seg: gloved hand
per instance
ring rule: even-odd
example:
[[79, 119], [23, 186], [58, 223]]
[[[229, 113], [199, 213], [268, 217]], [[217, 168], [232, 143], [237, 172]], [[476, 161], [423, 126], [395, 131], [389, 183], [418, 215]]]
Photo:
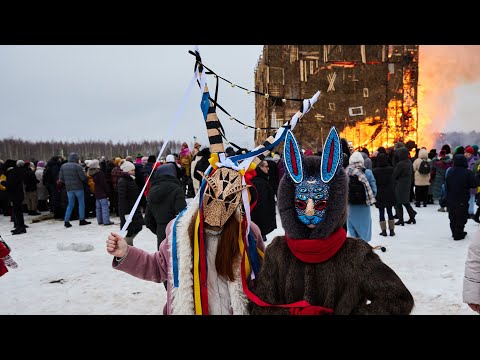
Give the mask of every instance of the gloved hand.
[[329, 308], [327, 308], [320, 306], [315, 306], [311, 305], [313, 306], [309, 306], [302, 308], [290, 308], [290, 315], [325, 315], [332, 314], [333, 310]]
[[11, 268], [12, 268], [16, 269], [18, 266], [18, 264], [12, 259], [10, 255], [8, 255], [2, 259], [4, 261], [5, 265]]

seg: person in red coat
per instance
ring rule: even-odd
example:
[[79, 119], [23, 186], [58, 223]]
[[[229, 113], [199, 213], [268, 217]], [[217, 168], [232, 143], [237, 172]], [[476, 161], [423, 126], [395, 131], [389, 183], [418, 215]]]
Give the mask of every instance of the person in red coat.
[[17, 264], [16, 263], [10, 256], [10, 249], [0, 236], [0, 277], [4, 275], [4, 274], [8, 272], [7, 266], [11, 267], [12, 268], [17, 268]]

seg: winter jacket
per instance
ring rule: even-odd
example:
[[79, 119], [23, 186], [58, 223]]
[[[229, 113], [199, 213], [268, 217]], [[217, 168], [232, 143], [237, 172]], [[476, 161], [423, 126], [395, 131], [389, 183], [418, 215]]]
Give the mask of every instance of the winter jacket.
[[[337, 233], [345, 233], [342, 227], [347, 215], [348, 193], [348, 180], [345, 170], [339, 169], [328, 184], [328, 197], [325, 216], [320, 224], [314, 227], [305, 226], [298, 218], [295, 208], [295, 185], [286, 173], [280, 184], [278, 194], [278, 208], [285, 233], [291, 240], [289, 245], [285, 236], [276, 236], [266, 250], [263, 265], [256, 279], [254, 294], [264, 302], [274, 305], [286, 305], [286, 308], [261, 306], [251, 301], [252, 314], [290, 314], [291, 309], [288, 304], [303, 300], [314, 306], [319, 306], [332, 309], [334, 314], [391, 314], [402, 315], [410, 313], [414, 305], [413, 297], [401, 280], [390, 267], [383, 262], [368, 243], [358, 238], [346, 238], [334, 255], [315, 261], [306, 262], [295, 256], [290, 248], [300, 238], [304, 244], [319, 242]], [[308, 178], [317, 174], [321, 166], [321, 158], [314, 156], [302, 158], [303, 175]]]
[[189, 153], [183, 156], [181, 152], [179, 157], [181, 165], [184, 170], [186, 176], [189, 177], [190, 177], [190, 171], [192, 159], [192, 156], [190, 152], [187, 152]]
[[447, 169], [453, 166], [453, 162], [452, 158], [447, 155], [446, 157], [439, 159], [436, 157], [432, 160], [431, 183], [433, 199], [436, 200], [440, 199], [441, 195], [441, 188], [445, 178], [445, 173]]
[[35, 175], [38, 181], [37, 186], [37, 194], [38, 200], [47, 200], [49, 195], [48, 191], [43, 182], [43, 178], [44, 170], [46, 170], [42, 167], [37, 167], [36, 172], [35, 170]]
[[[126, 217], [131, 211], [135, 203], [138, 196], [138, 188], [133, 178], [127, 173], [122, 172], [122, 176], [119, 178], [117, 186], [118, 194], [118, 208], [120, 220], [121, 221], [120, 226], [122, 228], [126, 222]], [[128, 228], [128, 232], [127, 236], [132, 236], [136, 234], [141, 231], [144, 224], [144, 220], [140, 211], [140, 207], [137, 207], [136, 211]]]
[[135, 181], [139, 190], [143, 189], [143, 187], [145, 184], [145, 180], [143, 174], [143, 169], [144, 167], [140, 159], [140, 163], [136, 163], [134, 164], [135, 168]]
[[393, 174], [393, 168], [388, 162], [383, 166], [375, 167], [372, 171], [375, 178], [377, 189], [376, 201], [375, 205], [377, 208], [382, 207], [389, 207], [394, 206], [396, 202], [392, 176]]
[[117, 166], [113, 168], [111, 172], [111, 180], [112, 188], [114, 192], [117, 192], [118, 190], [117, 185], [118, 187], [118, 182], [123, 173], [119, 166]]
[[[138, 278], [159, 283], [167, 280], [167, 301], [162, 312], [166, 315], [175, 315], [179, 314], [190, 315], [195, 315], [194, 304], [193, 277], [193, 263], [192, 250], [188, 230], [192, 217], [198, 209], [198, 204], [193, 202], [178, 221], [176, 228], [177, 241], [176, 245], [178, 261], [178, 273], [179, 287], [174, 288], [173, 283], [174, 276], [172, 262], [172, 238], [174, 219], [167, 226], [167, 239], [161, 243], [160, 250], [152, 254], [140, 249], [130, 246], [127, 255], [120, 264], [114, 256], [112, 263], [113, 268], [127, 273]], [[240, 255], [234, 264], [234, 274], [235, 278], [233, 282], [212, 278], [211, 274], [215, 269], [215, 265], [212, 261], [216, 252], [216, 248], [206, 246], [211, 250], [207, 259], [209, 296], [209, 314], [216, 314], [227, 312], [231, 314], [248, 314], [247, 308], [248, 300], [243, 291], [241, 278]], [[264, 251], [264, 244], [261, 237], [260, 231], [256, 225], [252, 222], [251, 229], [258, 247], [262, 251]], [[220, 291], [215, 286], [216, 280], [223, 285]], [[215, 292], [216, 297], [212, 297], [218, 301], [212, 301], [211, 291]], [[225, 307], [229, 304], [228, 309]]]
[[252, 203], [257, 202], [251, 213], [251, 220], [257, 224], [261, 231], [262, 235], [267, 235], [277, 228], [276, 219], [276, 214], [275, 193], [270, 183], [267, 175], [258, 167], [256, 169], [256, 176], [251, 181], [255, 189], [250, 188], [251, 200]]
[[82, 166], [78, 163], [73, 161], [69, 161], [61, 166], [59, 174], [59, 179], [64, 182], [67, 191], [84, 190], [84, 185], [87, 184], [88, 179]]
[[147, 162], [143, 167], [142, 171], [142, 175], [144, 183], [146, 182], [152, 171], [153, 167], [155, 163], [153, 162]]
[[[268, 304], [288, 304], [307, 299], [310, 304], [334, 309], [334, 315], [376, 314], [374, 315], [389, 314], [405, 315], [409, 314], [413, 306], [413, 298], [401, 280], [390, 267], [381, 261], [379, 257], [368, 243], [360, 239], [347, 237], [346, 241], [337, 253], [327, 261], [319, 263], [306, 263], [298, 260], [290, 250], [284, 236], [277, 236], [267, 248], [265, 258], [259, 276], [262, 280], [256, 283], [255, 294]], [[254, 306], [251, 314], [279, 314], [288, 315], [289, 309]], [[285, 284], [279, 288], [275, 284]]]
[[372, 170], [372, 165], [373, 167], [372, 161], [366, 153], [362, 152], [361, 153], [361, 154], [364, 160], [364, 166], [367, 170], [368, 169]]
[[94, 191], [95, 199], [98, 200], [107, 198], [109, 195], [109, 190], [104, 173], [101, 170], [97, 169], [89, 169], [89, 173], [93, 180], [95, 185], [94, 187]]
[[30, 167], [26, 167], [25, 169], [24, 184], [26, 193], [27, 192], [36, 192], [37, 188], [37, 182], [39, 182], [33, 171]]
[[44, 170], [43, 179], [43, 184], [46, 186], [56, 186], [56, 183], [59, 177], [59, 175], [61, 164], [56, 160], [51, 160], [49, 161], [48, 161], [47, 165]]
[[469, 304], [480, 304], [480, 231], [477, 230], [473, 238], [470, 243], [468, 248], [468, 252], [465, 264], [465, 271], [463, 283], [463, 302]]
[[4, 275], [4, 274], [8, 272], [8, 270], [4, 262], [3, 258], [4, 258], [10, 254], [10, 250], [1, 242], [0, 243], [0, 277]]
[[467, 169], [467, 162], [465, 156], [462, 154], [458, 154], [454, 156], [454, 167], [449, 170], [445, 180], [446, 190], [447, 194], [446, 198], [447, 206], [455, 206], [461, 204], [468, 204], [470, 197], [470, 189], [476, 188], [476, 182], [472, 172]]
[[410, 202], [410, 190], [413, 178], [412, 175], [413, 170], [411, 161], [408, 158], [408, 149], [404, 148], [400, 148], [395, 151], [399, 162], [396, 162], [392, 176], [393, 181], [396, 200], [397, 204], [404, 204]]
[[145, 214], [145, 224], [153, 233], [157, 235], [157, 244], [159, 244], [166, 238], [166, 227], [169, 222], [177, 216], [179, 212], [183, 210], [187, 205], [181, 182], [176, 177], [169, 175], [156, 175], [152, 177], [151, 188], [147, 200], [147, 206]]
[[413, 162], [414, 182], [415, 186], [429, 186], [430, 184], [430, 173], [426, 174], [422, 174], [418, 171], [421, 164], [423, 160], [427, 160], [430, 164], [431, 166], [431, 161], [432, 160], [428, 159], [428, 154], [426, 149], [420, 149], [419, 153], [419, 157]]
[[24, 199], [24, 178], [26, 170], [24, 167], [20, 167], [14, 166], [15, 167], [8, 168], [6, 174], [6, 186], [8, 195], [10, 201], [14, 202], [22, 202]]

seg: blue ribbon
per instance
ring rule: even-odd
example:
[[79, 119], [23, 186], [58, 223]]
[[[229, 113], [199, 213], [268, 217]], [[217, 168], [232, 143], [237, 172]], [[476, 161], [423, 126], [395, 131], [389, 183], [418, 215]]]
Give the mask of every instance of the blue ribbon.
[[207, 93], [203, 93], [201, 103], [201, 108], [205, 122], [207, 120], [207, 116], [209, 107], [210, 106], [209, 97], [209, 92], [205, 92]]
[[177, 233], [176, 229], [178, 221], [186, 210], [188, 208], [185, 208], [180, 212], [175, 221], [173, 225], [172, 247], [172, 263], [173, 271], [174, 283], [174, 287], [178, 288], [179, 284], [178, 273], [178, 267], [177, 248], [176, 243], [177, 237]]
[[[260, 268], [260, 266], [258, 254], [256, 243], [252, 231], [248, 234], [249, 252], [251, 265], [254, 272], [257, 276]], [[264, 240], [259, 240], [262, 241]]]

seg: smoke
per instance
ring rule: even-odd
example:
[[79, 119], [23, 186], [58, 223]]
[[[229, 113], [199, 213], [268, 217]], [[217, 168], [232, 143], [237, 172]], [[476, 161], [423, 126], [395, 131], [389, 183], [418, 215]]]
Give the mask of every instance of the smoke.
[[457, 130], [458, 131], [470, 131], [478, 128], [478, 115], [480, 92], [480, 77], [480, 46], [476, 45], [420, 45], [419, 50], [419, 118], [422, 125], [423, 138], [425, 143], [429, 143], [431, 138], [428, 134]]

